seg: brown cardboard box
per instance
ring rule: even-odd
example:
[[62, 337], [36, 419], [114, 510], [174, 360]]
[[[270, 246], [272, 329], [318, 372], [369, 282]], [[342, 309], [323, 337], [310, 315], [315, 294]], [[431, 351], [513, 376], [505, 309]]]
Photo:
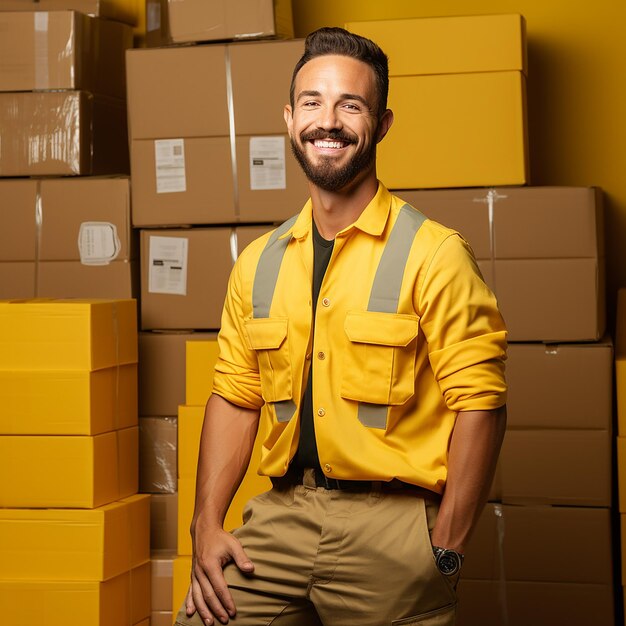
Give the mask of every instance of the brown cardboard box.
[[126, 97], [125, 84], [125, 50], [132, 47], [132, 28], [127, 25], [70, 11], [38, 11], [33, 13], [19, 12], [0, 12], [0, 31], [4, 34], [0, 39], [0, 90], [6, 92], [61, 89], [82, 90], [123, 99]]
[[509, 344], [506, 368], [509, 390], [507, 400], [507, 429], [598, 429], [610, 432], [612, 427], [612, 396], [613, 364], [611, 339], [607, 338], [603, 342], [593, 343], [563, 344], [516, 343]]
[[226, 0], [221, 0], [208, 3], [204, 0], [181, 0], [163, 4], [169, 28], [165, 29], [163, 43], [176, 43], [210, 41], [237, 39], [254, 39], [272, 37], [293, 38], [293, 26], [291, 0], [240, 0], [236, 3]]
[[[169, 611], [171, 618], [172, 603], [173, 571], [173, 564], [176, 554], [174, 550], [152, 550], [151, 556], [152, 570], [152, 600], [151, 611], [156, 612]], [[171, 619], [168, 626], [172, 624]]]
[[171, 609], [168, 611], [152, 611], [150, 618], [150, 626], [171, 626], [173, 622], [173, 613]]
[[175, 552], [177, 543], [177, 525], [178, 493], [171, 494], [154, 494], [151, 496], [150, 513], [150, 545], [153, 550], [166, 550]]
[[177, 417], [140, 417], [139, 422], [139, 491], [143, 493], [175, 493], [177, 488]]
[[[528, 187], [482, 190], [396, 191], [398, 195], [430, 218], [460, 232], [472, 247], [487, 282], [495, 292], [509, 331], [509, 341], [544, 341], [548, 342], [597, 341], [605, 331], [604, 223], [601, 191], [596, 188], [556, 187]], [[562, 236], [563, 224], [567, 224], [567, 236]]]
[[501, 500], [506, 503], [533, 503], [578, 506], [609, 507], [611, 502], [612, 462], [612, 437], [608, 430], [507, 430], [500, 457], [501, 481]]
[[229, 277], [233, 264], [232, 252], [233, 234], [236, 234], [236, 246], [239, 253], [247, 243], [273, 228], [240, 226], [234, 229], [217, 227], [213, 228], [142, 230], [141, 235], [141, 295], [142, 299], [141, 326], [143, 330], [156, 329], [216, 329], [220, 327], [222, 309]]
[[462, 579], [477, 579], [494, 580], [598, 584], [610, 584], [613, 578], [611, 528], [611, 511], [607, 508], [549, 506], [518, 506], [488, 503], [482, 512], [466, 550], [466, 555], [462, 572]]
[[526, 103], [526, 45], [525, 22], [523, 16], [504, 14], [386, 20], [347, 23], [348, 30], [373, 39], [386, 51], [390, 61], [389, 107], [394, 111], [394, 123], [379, 147], [377, 166], [380, 179], [391, 188], [433, 188], [528, 184], [528, 165]]
[[34, 179], [0, 179], [0, 298], [45, 297], [77, 297], [130, 298], [138, 296], [138, 264], [134, 261], [139, 252], [131, 227], [130, 210], [130, 186], [128, 178], [84, 178]]
[[77, 175], [129, 173], [125, 105], [123, 100], [94, 95], [84, 91], [69, 91], [0, 93], [0, 141], [3, 146], [11, 146], [10, 150], [4, 148], [0, 154], [0, 176]]
[[134, 26], [137, 22], [137, 15], [134, 3], [127, 0], [0, 0], [0, 11], [25, 11], [29, 12], [40, 11], [72, 10], [91, 15], [102, 17], [121, 22]]
[[186, 377], [185, 373], [186, 341], [194, 341], [215, 340], [217, 334], [198, 332], [143, 332], [139, 333], [139, 416], [177, 416], [178, 406], [185, 403], [185, 389]]
[[127, 51], [127, 62], [129, 97], [129, 119], [133, 181], [133, 222], [135, 226], [269, 222], [283, 221], [300, 210], [308, 196], [306, 181], [291, 153], [283, 117], [283, 109], [288, 100], [291, 72], [304, 47], [301, 40]]
[[615, 626], [613, 583], [601, 585], [551, 582], [543, 583], [516, 581], [502, 583], [497, 580], [464, 580], [458, 587], [459, 608], [457, 622], [458, 626], [501, 626], [505, 623], [509, 626], [554, 626], [558, 624], [566, 624], [570, 626], [585, 626], [592, 624], [599, 626]]

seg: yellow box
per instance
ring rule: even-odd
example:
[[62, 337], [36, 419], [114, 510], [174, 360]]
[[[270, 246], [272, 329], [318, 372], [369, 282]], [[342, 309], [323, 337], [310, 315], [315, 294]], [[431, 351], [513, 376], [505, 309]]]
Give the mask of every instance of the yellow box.
[[93, 581], [30, 581], [0, 580], [0, 613], [3, 617], [3, 623], [19, 626], [28, 626], [36, 621], [47, 626], [131, 626], [149, 616], [150, 588], [150, 563], [148, 562], [139, 567], [103, 582]]
[[[617, 417], [618, 421], [618, 435], [622, 437], [626, 436], [626, 288], [618, 289], [617, 304], [615, 343], [615, 365], [616, 387]], [[626, 469], [624, 473], [626, 477]]]
[[25, 371], [0, 371], [0, 434], [27, 435], [95, 435], [137, 425], [137, 364], [129, 364], [118, 367], [107, 368], [91, 372], [78, 370], [68, 371], [43, 370]]
[[526, 27], [524, 17], [518, 14], [460, 16], [348, 22], [346, 29], [375, 41], [388, 56], [390, 76], [417, 75], [514, 70], [527, 71]]
[[149, 495], [139, 494], [95, 509], [0, 509], [0, 580], [104, 581], [128, 571], [151, 559], [147, 541], [136, 541], [143, 536], [149, 537]]
[[212, 391], [213, 383], [214, 369], [218, 356], [219, 352], [217, 340], [209, 341], [186, 341], [186, 405], [198, 405], [205, 406], [208, 399]]
[[175, 558], [173, 565], [173, 602], [172, 611], [175, 616], [182, 606], [190, 584], [191, 564], [191, 556], [180, 555]]
[[384, 48], [390, 59], [390, 86], [388, 106], [394, 111], [394, 124], [379, 146], [377, 166], [380, 179], [391, 189], [400, 189], [520, 185], [528, 182], [528, 164], [526, 102], [526, 48], [523, 17], [516, 15], [503, 15], [360, 22], [349, 23], [348, 27], [359, 34], [371, 37]]
[[626, 437], [617, 436], [617, 465], [619, 512], [622, 513], [626, 513]]
[[195, 480], [198, 462], [199, 445], [205, 410], [204, 406], [196, 406], [180, 405], [178, 409], [178, 478], [192, 478]]
[[137, 317], [135, 300], [40, 300], [0, 301], [0, 370], [94, 370], [137, 362]]
[[[257, 434], [249, 466], [225, 516], [224, 528], [229, 531], [242, 525], [243, 511], [246, 503], [253, 497], [270, 489], [272, 485], [268, 477], [258, 475], [257, 470], [260, 462], [263, 437]], [[195, 476], [178, 479], [178, 555], [192, 555], [192, 545], [189, 530], [193, 515], [195, 499]]]
[[0, 436], [0, 507], [60, 507], [95, 508], [137, 492], [138, 475], [138, 426], [93, 436]]

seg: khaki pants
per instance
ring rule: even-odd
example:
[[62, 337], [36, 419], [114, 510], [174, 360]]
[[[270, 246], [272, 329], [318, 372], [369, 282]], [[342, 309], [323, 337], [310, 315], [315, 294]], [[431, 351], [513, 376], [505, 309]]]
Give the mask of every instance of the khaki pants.
[[[249, 501], [244, 514], [244, 526], [234, 531], [255, 566], [254, 575], [243, 575], [232, 562], [224, 570], [238, 614], [230, 622], [239, 626], [418, 626], [452, 626], [455, 622], [456, 605], [455, 580], [443, 576], [436, 567], [429, 535], [437, 515], [438, 503], [410, 491], [373, 491], [363, 492], [317, 488], [308, 484], [275, 488]], [[177, 626], [204, 626], [197, 613], [188, 619], [183, 606], [177, 617]]]

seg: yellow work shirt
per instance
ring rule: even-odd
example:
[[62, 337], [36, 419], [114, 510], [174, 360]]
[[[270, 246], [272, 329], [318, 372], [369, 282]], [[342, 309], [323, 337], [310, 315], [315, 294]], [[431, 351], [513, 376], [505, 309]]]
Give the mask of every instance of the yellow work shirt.
[[[311, 200], [295, 218], [250, 244], [239, 257], [231, 274], [219, 337], [220, 354], [214, 377], [214, 393], [241, 407], [260, 410], [265, 434], [259, 473], [271, 476], [283, 476], [298, 446], [299, 415], [309, 367], [313, 368], [313, 412], [320, 465], [329, 478], [385, 481], [397, 478], [441, 493], [446, 482], [448, 446], [458, 411], [497, 409], [506, 402], [504, 363], [506, 356], [506, 331], [493, 294], [484, 283], [470, 247], [458, 233], [428, 219], [379, 184], [377, 194], [354, 223], [338, 233], [321, 288], [314, 326], [312, 316], [313, 233]], [[394, 256], [397, 241], [405, 239], [406, 259]], [[417, 232], [407, 234], [412, 223]]]

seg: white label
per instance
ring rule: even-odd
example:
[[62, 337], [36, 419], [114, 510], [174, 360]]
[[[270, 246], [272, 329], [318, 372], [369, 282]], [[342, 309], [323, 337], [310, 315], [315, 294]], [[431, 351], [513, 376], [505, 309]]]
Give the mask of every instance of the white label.
[[250, 137], [250, 190], [286, 189], [285, 141], [284, 137]]
[[107, 265], [117, 257], [120, 251], [121, 246], [116, 227], [114, 224], [107, 222], [84, 222], [80, 225], [78, 237], [78, 246], [80, 255], [81, 263], [87, 265]]
[[166, 140], [155, 140], [155, 153], [156, 181], [157, 193], [163, 193], [186, 192], [185, 160], [184, 153], [184, 139], [168, 139]]
[[148, 292], [153, 293], [172, 294], [185, 296], [187, 284], [187, 271], [188, 239], [177, 237], [149, 236], [149, 281]]

